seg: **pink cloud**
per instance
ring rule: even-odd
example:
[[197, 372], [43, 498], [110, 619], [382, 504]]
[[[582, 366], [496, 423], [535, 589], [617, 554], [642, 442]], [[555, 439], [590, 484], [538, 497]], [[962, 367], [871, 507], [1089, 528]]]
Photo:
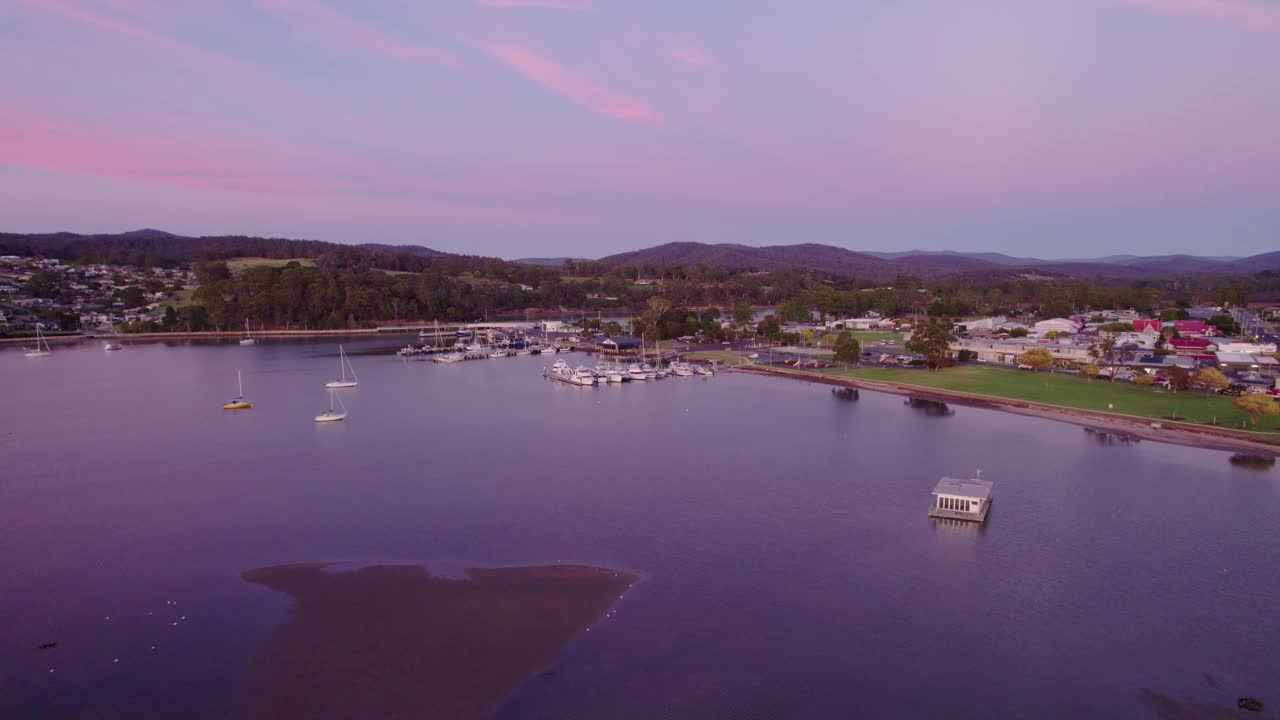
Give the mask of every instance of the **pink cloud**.
[[169, 60], [174, 60], [199, 69], [206, 77], [238, 94], [251, 94], [261, 101], [284, 106], [291, 112], [306, 112], [311, 117], [358, 137], [376, 136], [378, 130], [298, 90], [293, 86], [252, 64], [178, 39], [121, 16], [123, 12], [151, 17], [154, 9], [129, 0], [113, 2], [112, 7], [117, 14], [96, 10], [69, 0], [17, 0], [26, 6], [64, 19], [126, 38], [130, 47], [143, 46], [159, 52]]
[[665, 122], [663, 117], [642, 101], [598, 84], [585, 75], [562, 66], [552, 60], [527, 49], [505, 46], [492, 46], [487, 48], [490, 54], [526, 77], [541, 85], [602, 116], [629, 122], [652, 125], [661, 125]]
[[0, 163], [40, 170], [85, 174], [153, 182], [194, 188], [248, 192], [309, 193], [339, 190], [344, 185], [333, 178], [287, 172], [277, 164], [248, 159], [263, 157], [262, 148], [253, 148], [213, 138], [200, 139], [158, 136], [95, 125], [80, 125], [37, 114], [9, 112], [0, 117]]
[[258, 6], [280, 13], [296, 24], [307, 29], [323, 33], [365, 53], [412, 63], [427, 63], [451, 66], [460, 65], [458, 57], [447, 50], [404, 43], [374, 28], [355, 22], [325, 6], [311, 0], [258, 0]]
[[497, 8], [549, 9], [589, 11], [594, 9], [591, 0], [476, 0], [478, 5]]
[[691, 45], [685, 45], [672, 48], [668, 50], [668, 56], [677, 61], [690, 66], [707, 69], [718, 66], [718, 59], [701, 49]]
[[1238, 26], [1252, 31], [1280, 33], [1280, 7], [1241, 0], [1116, 0], [1122, 4], [1150, 11], [1174, 15], [1201, 17]]

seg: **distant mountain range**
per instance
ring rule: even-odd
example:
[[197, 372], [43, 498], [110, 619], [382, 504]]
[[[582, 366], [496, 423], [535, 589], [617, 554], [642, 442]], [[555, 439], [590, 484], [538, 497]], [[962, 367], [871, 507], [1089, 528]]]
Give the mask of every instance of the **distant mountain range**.
[[318, 258], [327, 254], [362, 254], [364, 260], [374, 266], [390, 269], [410, 269], [424, 265], [424, 259], [448, 254], [421, 246], [373, 244], [353, 245], [320, 241], [244, 236], [213, 236], [187, 237], [149, 228], [129, 232], [106, 234], [47, 233], [41, 234], [0, 233], [0, 254], [43, 255], [67, 260], [142, 265], [169, 265], [193, 261], [224, 260], [240, 257], [263, 257], [276, 259]]
[[[886, 280], [903, 273], [919, 276], [1044, 274], [1088, 278], [1137, 278], [1180, 275], [1243, 274], [1280, 269], [1280, 251], [1247, 257], [1172, 255], [1152, 256], [1123, 255], [1054, 260], [989, 253], [944, 251], [860, 252], [823, 244], [778, 245], [759, 247], [726, 243], [675, 242], [604, 257], [601, 262], [620, 264], [678, 264], [762, 271], [796, 268], [813, 269], [844, 277]], [[161, 264], [240, 257], [311, 258], [339, 254], [364, 253], [362, 261], [383, 268], [411, 270], [425, 266], [429, 258], [452, 255], [419, 245], [362, 244], [354, 245], [311, 240], [231, 236], [187, 237], [149, 228], [122, 233], [85, 235], [70, 233], [22, 234], [0, 232], [0, 254], [40, 254], [69, 259], [138, 264]], [[512, 261], [523, 264], [558, 267], [571, 257], [534, 257]]]
[[1093, 278], [1106, 277], [1132, 278], [1175, 275], [1247, 273], [1280, 269], [1280, 251], [1248, 257], [1207, 257], [1184, 255], [1153, 256], [1115, 255], [1097, 258], [1050, 260], [993, 253], [967, 253], [950, 251], [858, 252], [828, 245], [813, 244], [755, 247], [736, 244], [708, 244], [692, 242], [677, 242], [605, 257], [602, 261], [622, 264], [639, 263], [661, 264], [666, 263], [698, 264], [756, 270], [774, 270], [790, 267], [813, 268], [841, 276], [887, 279], [902, 273], [931, 277], [973, 272], [1011, 270]]

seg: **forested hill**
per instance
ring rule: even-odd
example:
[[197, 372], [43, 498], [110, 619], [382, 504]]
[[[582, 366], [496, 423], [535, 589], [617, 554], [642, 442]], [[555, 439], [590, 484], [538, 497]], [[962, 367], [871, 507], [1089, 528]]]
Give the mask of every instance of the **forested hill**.
[[[348, 245], [320, 241], [242, 236], [213, 236], [191, 237], [177, 235], [158, 230], [145, 229], [126, 233], [85, 235], [70, 233], [31, 234], [0, 233], [0, 254], [39, 255], [74, 262], [166, 267], [187, 263], [223, 260], [242, 257], [258, 257], [274, 259], [329, 259], [344, 265], [363, 264], [381, 269], [420, 272], [429, 265], [429, 259], [447, 255], [422, 246]], [[470, 262], [481, 263], [478, 257]]]
[[899, 272], [895, 262], [840, 248], [819, 244], [755, 247], [731, 243], [711, 244], [692, 242], [673, 242], [645, 249], [618, 254], [603, 258], [601, 262], [623, 265], [634, 264], [662, 265], [666, 264], [697, 265], [743, 270], [766, 271], [798, 267], [820, 269], [835, 275], [878, 279], [892, 277]]
[[1136, 256], [1073, 260], [1045, 260], [1013, 257], [991, 253], [929, 252], [883, 253], [864, 253], [824, 244], [804, 244], [756, 247], [737, 244], [709, 244], [694, 242], [674, 242], [602, 258], [601, 263], [655, 267], [677, 265], [715, 267], [756, 271], [774, 271], [787, 268], [813, 269], [839, 277], [888, 281], [899, 275], [936, 278], [981, 272], [993, 277], [1029, 273], [1086, 278], [1147, 278], [1180, 276], [1245, 274], [1280, 269], [1280, 253], [1274, 252], [1242, 258], [1216, 258], [1184, 255]]

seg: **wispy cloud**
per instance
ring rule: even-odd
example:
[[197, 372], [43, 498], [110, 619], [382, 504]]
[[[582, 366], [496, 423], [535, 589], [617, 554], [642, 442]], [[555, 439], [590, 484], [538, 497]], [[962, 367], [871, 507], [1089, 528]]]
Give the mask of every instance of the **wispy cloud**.
[[344, 44], [367, 54], [413, 63], [426, 63], [450, 66], [459, 66], [460, 62], [456, 55], [446, 50], [403, 42], [377, 29], [352, 20], [325, 6], [312, 0], [258, 0], [257, 4], [262, 8], [273, 11], [306, 30], [321, 33]]
[[700, 48], [687, 44], [670, 48], [667, 53], [670, 58], [687, 65], [699, 68], [707, 69], [716, 67], [719, 63], [715, 57]]
[[542, 9], [589, 11], [595, 8], [590, 0], [476, 0], [477, 4], [482, 6], [496, 8]]
[[1154, 12], [1176, 15], [1199, 17], [1234, 25], [1245, 29], [1262, 32], [1280, 33], [1280, 5], [1272, 4], [1264, 4], [1247, 0], [1116, 0], [1122, 4]]
[[491, 46], [486, 49], [491, 55], [505, 63], [521, 74], [539, 84], [602, 116], [630, 122], [652, 125], [664, 125], [664, 118], [647, 104], [642, 101], [598, 84], [586, 75], [564, 67], [553, 60], [526, 49], [508, 46]]
[[243, 159], [263, 157], [262, 147], [254, 151], [237, 142], [208, 137], [203, 138], [164, 136], [108, 127], [99, 123], [79, 123], [31, 113], [6, 113], [0, 120], [0, 163], [41, 170], [102, 176], [202, 189], [292, 194], [338, 191], [343, 185], [333, 178], [290, 172], [276, 163]]

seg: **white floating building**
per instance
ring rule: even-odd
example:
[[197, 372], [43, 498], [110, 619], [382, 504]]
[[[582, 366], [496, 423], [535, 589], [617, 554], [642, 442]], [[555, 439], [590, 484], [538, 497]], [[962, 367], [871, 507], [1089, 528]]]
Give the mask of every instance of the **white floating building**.
[[928, 513], [930, 517], [984, 522], [990, 507], [993, 483], [989, 481], [977, 479], [958, 479], [943, 477], [932, 492], [934, 500]]

